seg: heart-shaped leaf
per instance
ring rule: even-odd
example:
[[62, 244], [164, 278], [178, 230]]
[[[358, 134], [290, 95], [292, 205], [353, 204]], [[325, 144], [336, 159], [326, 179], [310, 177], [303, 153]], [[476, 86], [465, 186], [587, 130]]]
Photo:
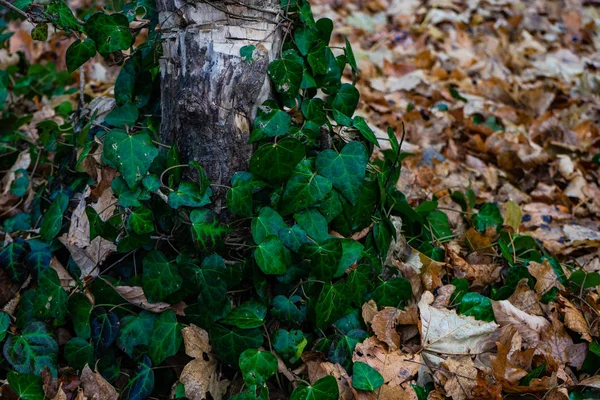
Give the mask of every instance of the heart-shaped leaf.
[[294, 168], [305, 156], [305, 146], [296, 139], [287, 138], [275, 143], [265, 144], [255, 151], [251, 158], [249, 168], [250, 172], [272, 183], [278, 183], [282, 182], [290, 176]]
[[104, 139], [103, 156], [109, 165], [118, 170], [122, 175], [128, 186], [133, 189], [137, 187], [140, 181], [143, 179], [154, 159], [158, 154], [158, 150], [153, 144], [148, 134], [144, 133], [139, 133], [132, 135], [127, 134], [124, 130], [114, 129], [107, 133]]
[[47, 366], [55, 377], [57, 373], [56, 366], [58, 351], [58, 345], [54, 338], [49, 334], [44, 324], [35, 320], [25, 327], [20, 335], [9, 336], [6, 341], [3, 348], [3, 353], [5, 358], [12, 367], [13, 370], [22, 374], [34, 374], [39, 375], [43, 369]]
[[179, 273], [175, 264], [169, 262], [163, 253], [157, 250], [153, 250], [146, 255], [143, 260], [143, 269], [142, 286], [146, 295], [147, 299], [151, 302], [163, 301], [166, 297], [175, 292], [182, 286], [183, 278]]
[[132, 358], [133, 355], [133, 351], [136, 346], [148, 347], [150, 343], [156, 316], [148, 311], [143, 311], [138, 315], [128, 315], [120, 319], [120, 330], [117, 339], [117, 346]]
[[361, 191], [366, 172], [366, 167], [368, 160], [368, 156], [367, 151], [363, 144], [356, 142], [350, 142], [344, 147], [340, 153], [330, 149], [324, 151], [320, 153], [316, 160], [316, 166], [317, 172], [330, 180], [335, 188], [352, 204], [356, 204]]
[[65, 58], [68, 71], [73, 72], [86, 62], [92, 57], [96, 54], [96, 46], [93, 40], [86, 38], [84, 41], [77, 40], [70, 45], [66, 52]]
[[172, 310], [168, 310], [160, 314], [160, 315], [155, 321], [150, 342], [149, 355], [155, 365], [159, 365], [167, 358], [176, 354], [180, 347], [183, 341], [181, 330], [181, 325], [177, 322], [177, 318]]
[[120, 326], [118, 316], [111, 311], [107, 311], [102, 307], [97, 307], [92, 311], [91, 320], [91, 336], [96, 345], [96, 348], [101, 352], [109, 348], [110, 345], [114, 342], [118, 335]]
[[62, 225], [63, 215], [68, 206], [69, 197], [64, 192], [60, 192], [53, 201], [44, 216], [40, 230], [40, 234], [45, 241], [50, 241], [60, 232]]
[[255, 328], [251, 329], [227, 328], [216, 324], [211, 327], [209, 332], [213, 349], [219, 358], [226, 363], [232, 365], [236, 365], [242, 352], [247, 349], [256, 349], [263, 345], [263, 338], [261, 330]]
[[267, 310], [264, 304], [254, 301], [248, 301], [232, 309], [230, 313], [224, 318], [220, 322], [238, 327], [243, 329], [256, 328], [263, 325], [267, 312]]
[[303, 65], [303, 59], [299, 56], [295, 50], [288, 50], [283, 53], [281, 57], [271, 63], [268, 68], [268, 73], [274, 84], [276, 91], [290, 98], [294, 98], [298, 93], [302, 81]]
[[89, 342], [79, 337], [75, 337], [68, 341], [63, 351], [65, 358], [70, 366], [81, 371], [86, 364], [93, 365], [94, 361], [94, 348]]
[[272, 353], [265, 351], [259, 351], [252, 349], [248, 349], [241, 354], [239, 360], [239, 364], [245, 384], [249, 386], [261, 386], [265, 384], [269, 378], [277, 373], [278, 365], [277, 358]]
[[381, 283], [373, 292], [372, 295], [373, 299], [379, 307], [398, 307], [401, 303], [401, 302], [409, 300], [412, 296], [412, 290], [410, 282], [406, 278], [399, 277]]
[[135, 373], [132, 379], [130, 379], [122, 395], [124, 400], [135, 400], [148, 398], [152, 393], [154, 386], [154, 373], [151, 361], [149, 357], [143, 354], [140, 359], [136, 368]]
[[359, 390], [372, 391], [378, 388], [383, 385], [384, 381], [383, 376], [379, 372], [369, 365], [362, 362], [355, 362], [353, 366], [352, 384], [354, 388]]
[[87, 21], [84, 28], [87, 35], [95, 42], [98, 52], [104, 55], [122, 50], [128, 50], [132, 44], [133, 38], [129, 29], [129, 22], [125, 15], [117, 13], [111, 15], [101, 12], [99, 12], [92, 15]]
[[39, 376], [28, 374], [19, 373], [12, 370], [9, 371], [7, 376], [8, 384], [15, 393], [21, 398], [25, 400], [44, 400], [45, 398], [42, 378]]
[[289, 265], [291, 264], [291, 259], [289, 251], [283, 244], [279, 237], [274, 235], [272, 235], [265, 238], [257, 247], [254, 252], [254, 257], [257, 264], [265, 274], [274, 275], [278, 275], [285, 274]]
[[273, 336], [273, 347], [284, 360], [293, 364], [299, 360], [303, 351], [307, 344], [307, 340], [301, 330], [295, 330], [289, 331], [282, 329], [278, 329]]
[[317, 380], [314, 384], [309, 386], [301, 383], [292, 393], [289, 400], [337, 400], [339, 396], [339, 389], [335, 377], [331, 376], [326, 376]]

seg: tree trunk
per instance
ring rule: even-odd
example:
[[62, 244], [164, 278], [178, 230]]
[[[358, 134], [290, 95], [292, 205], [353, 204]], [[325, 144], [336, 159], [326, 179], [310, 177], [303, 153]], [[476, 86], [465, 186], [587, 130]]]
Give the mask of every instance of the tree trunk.
[[[281, 48], [280, 9], [278, 0], [204, 0], [157, 0], [163, 43], [163, 57], [160, 61], [162, 84], [162, 115], [161, 138], [165, 144], [177, 144], [183, 162], [194, 160], [200, 163], [213, 183], [227, 186], [234, 172], [247, 169], [252, 149], [248, 142], [250, 129], [258, 106], [269, 97], [271, 90], [266, 71], [269, 62], [278, 57]], [[245, 61], [240, 54], [240, 49], [247, 45], [256, 45], [251, 62]], [[213, 199], [218, 213], [224, 205], [224, 191], [217, 188]]]

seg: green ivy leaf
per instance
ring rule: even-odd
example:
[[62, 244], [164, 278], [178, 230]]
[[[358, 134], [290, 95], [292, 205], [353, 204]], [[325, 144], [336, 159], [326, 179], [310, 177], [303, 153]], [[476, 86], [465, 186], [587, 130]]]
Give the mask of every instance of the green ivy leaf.
[[33, 40], [42, 41], [46, 41], [48, 37], [48, 25], [45, 23], [40, 23], [35, 26], [35, 27], [31, 32], [31, 36]]
[[252, 329], [226, 328], [220, 325], [216, 324], [210, 328], [210, 339], [214, 350], [218, 357], [227, 364], [234, 365], [237, 363], [241, 353], [246, 350], [259, 348], [263, 343], [263, 337], [261, 331], [256, 328]]
[[93, 40], [86, 38], [84, 41], [77, 40], [70, 45], [66, 52], [66, 57], [65, 57], [67, 68], [70, 73], [75, 71], [92, 57], [96, 54], [96, 46]]
[[290, 400], [337, 400], [339, 396], [339, 390], [336, 379], [332, 376], [328, 375], [319, 379], [312, 385], [308, 386], [304, 384], [300, 384], [291, 394]]
[[412, 296], [412, 290], [410, 282], [406, 279], [401, 277], [382, 282], [379, 286], [376, 287], [372, 294], [373, 299], [379, 307], [397, 307], [404, 301], [409, 300]]
[[13, 233], [19, 231], [28, 230], [32, 228], [31, 215], [27, 213], [23, 212], [19, 212], [13, 216], [4, 220], [3, 227], [4, 225], [4, 230], [8, 233]]
[[272, 183], [280, 183], [286, 180], [291, 174], [294, 168], [305, 156], [305, 146], [296, 139], [287, 138], [275, 143], [266, 144], [258, 148], [253, 154], [251, 158], [249, 168], [250, 172]]
[[289, 331], [282, 329], [278, 329], [273, 336], [273, 347], [278, 354], [286, 361], [293, 364], [299, 360], [302, 354], [302, 353], [308, 342], [301, 330], [295, 330]]
[[473, 224], [478, 231], [485, 233], [487, 227], [491, 227], [497, 230], [504, 222], [503, 218], [499, 209], [495, 204], [491, 203], [483, 204], [478, 213], [473, 216]]
[[288, 265], [292, 264], [289, 251], [284, 247], [283, 243], [278, 236], [272, 235], [264, 239], [256, 248], [254, 252], [254, 257], [257, 264], [264, 273], [270, 275], [280, 275], [286, 273]]
[[474, 317], [475, 319], [489, 322], [495, 320], [492, 304], [490, 299], [478, 293], [472, 292], [468, 292], [462, 298], [459, 307], [459, 313], [465, 315]]
[[343, 252], [334, 277], [338, 278], [344, 275], [345, 271], [356, 262], [357, 262], [361, 255], [364, 248], [362, 244], [352, 239], [340, 239], [342, 246]]
[[226, 195], [227, 207], [230, 213], [243, 217], [251, 217], [253, 214], [253, 202], [252, 195], [254, 187], [253, 178], [252, 174], [245, 172], [236, 172], [231, 179], [232, 186], [230, 190], [228, 190]]
[[306, 319], [306, 308], [300, 296], [292, 296], [288, 298], [282, 295], [277, 295], [272, 301], [272, 307], [269, 313], [276, 319], [285, 324], [290, 324], [301, 325]]
[[44, 400], [45, 398], [43, 387], [43, 382], [41, 377], [30, 374], [19, 373], [12, 370], [9, 371], [7, 376], [8, 384], [21, 399], [28, 400]]
[[277, 374], [278, 364], [277, 358], [272, 353], [265, 351], [259, 351], [252, 349], [247, 349], [240, 355], [239, 364], [245, 384], [249, 386], [261, 386], [265, 384], [269, 378]]
[[83, 293], [75, 293], [68, 298], [68, 309], [75, 332], [78, 337], [85, 339], [89, 339], [91, 336], [91, 331], [90, 318], [93, 305]]
[[255, 51], [256, 47], [257, 46], [251, 45], [247, 45], [240, 48], [240, 55], [244, 61], [250, 64], [254, 61], [253, 58], [253, 52]]
[[152, 212], [149, 208], [145, 207], [140, 207], [135, 210], [128, 216], [127, 221], [127, 225], [128, 229], [132, 230], [137, 234], [141, 235], [151, 233], [154, 231], [154, 224]]
[[21, 374], [34, 374], [39, 375], [47, 365], [55, 378], [57, 375], [56, 365], [58, 352], [58, 345], [54, 339], [48, 332], [43, 323], [35, 321], [25, 327], [20, 335], [9, 336], [4, 344], [3, 353], [5, 358], [15, 371]]
[[380, 147], [377, 139], [373, 131], [362, 117], [358, 116], [355, 116], [352, 122], [353, 127], [356, 128], [367, 141], [378, 147]]
[[306, 231], [306, 232], [311, 238], [320, 243], [330, 238], [332, 236], [327, 232], [329, 231], [327, 221], [323, 215], [315, 208], [304, 210], [298, 213], [294, 214], [294, 218], [298, 223], [299, 226]]
[[175, 355], [179, 349], [183, 341], [180, 324], [178, 324], [177, 319], [173, 310], [167, 310], [159, 315], [154, 324], [151, 337], [149, 351], [149, 355], [155, 365], [159, 365], [167, 358]]
[[159, 177], [155, 174], [147, 174], [142, 181], [143, 186], [149, 191], [152, 192], [156, 192], [161, 187], [161, 183]]
[[192, 225], [191, 229], [196, 242], [203, 250], [207, 250], [215, 246], [219, 243], [219, 239], [229, 231], [227, 227], [220, 224], [214, 212], [206, 209], [195, 209], [190, 214], [190, 221]]
[[153, 144], [148, 134], [144, 133], [139, 133], [132, 135], [127, 134], [124, 130], [114, 129], [107, 133], [104, 139], [103, 156], [109, 165], [118, 170], [122, 175], [128, 186], [132, 189], [136, 188], [140, 181], [143, 179], [154, 159], [158, 154], [158, 150]]
[[156, 317], [155, 315], [147, 311], [143, 311], [137, 316], [128, 315], [120, 319], [120, 330], [117, 339], [117, 346], [132, 358], [133, 356], [133, 351], [136, 346], [148, 347], [151, 342], [151, 337]]
[[347, 37], [344, 37], [345, 41], [345, 54], [349, 64], [351, 67], [354, 73], [358, 73], [359, 72], [355, 56], [350, 43]]
[[441, 243], [450, 241], [453, 237], [448, 218], [446, 214], [442, 211], [438, 210], [434, 210], [427, 215], [426, 219], [430, 226], [434, 237]]
[[29, 248], [27, 242], [20, 238], [16, 238], [13, 242], [9, 244], [0, 251], [0, 267], [7, 271], [11, 280], [21, 283], [24, 282], [28, 275], [28, 272], [24, 264], [24, 258]]
[[586, 289], [600, 285], [600, 274], [596, 272], [587, 272], [581, 269], [578, 269], [571, 274], [569, 278], [569, 282], [577, 289], [575, 290], [580, 290], [581, 288]]
[[31, 248], [31, 252], [27, 253], [24, 259], [25, 264], [28, 270], [37, 273], [49, 268], [52, 257], [52, 252], [48, 246], [47, 243], [35, 240], [28, 241]]
[[280, 58], [270, 63], [267, 71], [274, 84], [276, 91], [290, 98], [294, 98], [298, 92], [302, 81], [303, 65], [303, 58], [294, 50], [286, 50]]
[[332, 184], [330, 180], [315, 173], [310, 175], [304, 174], [295, 174], [287, 183], [281, 201], [280, 207], [282, 215], [288, 215], [304, 209], [311, 206], [324, 199], [332, 189]]
[[33, 316], [38, 319], [43, 320], [50, 318], [55, 319], [55, 324], [60, 325], [64, 324], [67, 311], [67, 293], [62, 287], [57, 272], [51, 268], [47, 268], [39, 272], [38, 281], [38, 287], [35, 292], [35, 296], [32, 307]]
[[210, 196], [213, 192], [209, 189], [202, 191], [199, 185], [193, 182], [185, 181], [180, 183], [176, 191], [170, 192], [168, 199], [168, 203], [172, 208], [177, 209], [183, 206], [192, 207], [202, 207], [205, 205], [210, 204]]
[[362, 362], [354, 362], [353, 367], [352, 383], [353, 387], [359, 390], [372, 391], [378, 388], [383, 385], [384, 379], [380, 373], [369, 365]]
[[330, 149], [324, 151], [319, 154], [316, 160], [316, 166], [317, 172], [330, 180], [335, 188], [352, 204], [356, 204], [361, 191], [366, 172], [366, 167], [368, 160], [368, 156], [367, 151], [363, 144], [356, 142], [350, 142], [344, 147], [340, 153]]
[[63, 192], [60, 192], [53, 201], [44, 216], [40, 230], [40, 234], [44, 240], [51, 241], [60, 231], [62, 227], [62, 223], [63, 215], [67, 208], [69, 199], [67, 195]]
[[73, 13], [67, 4], [60, 0], [52, 0], [48, 6], [47, 5], [46, 11], [55, 21], [55, 25], [56, 25], [64, 30], [68, 33], [71, 31], [75, 31], [80, 32], [82, 27], [81, 26], [73, 14]]
[[254, 301], [247, 301], [237, 307], [232, 309], [228, 315], [219, 322], [221, 322], [226, 324], [233, 325], [239, 328], [244, 329], [256, 328], [263, 325], [267, 312], [267, 310], [264, 304]]
[[294, 31], [294, 40], [297, 47], [300, 52], [302, 56], [307, 56], [310, 50], [318, 40], [317, 32], [314, 28], [302, 26], [298, 26]]
[[285, 246], [294, 252], [298, 252], [303, 244], [311, 243], [307, 236], [307, 233], [299, 225], [295, 225], [290, 228], [286, 227], [281, 228], [278, 233], [279, 237]]
[[19, 169], [15, 171], [15, 179], [11, 185], [10, 189], [10, 193], [18, 197], [24, 196], [27, 192], [28, 187], [30, 182], [27, 171], [24, 169]]
[[323, 329], [327, 328], [329, 324], [338, 319], [344, 312], [346, 300], [343, 291], [343, 284], [339, 282], [334, 285], [325, 284], [315, 304], [315, 326], [319, 329]]
[[7, 330], [10, 328], [10, 315], [4, 312], [0, 312], [0, 342], [5, 338]]
[[136, 368], [135, 373], [132, 379], [130, 379], [122, 395], [124, 400], [138, 400], [148, 398], [152, 393], [154, 386], [154, 373], [151, 361], [149, 357], [143, 354], [140, 359]]
[[343, 255], [343, 249], [341, 241], [337, 238], [333, 238], [320, 244], [313, 243], [304, 245], [301, 249], [301, 254], [306, 258], [310, 260], [310, 264], [311, 274], [315, 276], [316, 279], [326, 281], [332, 279], [337, 270]]
[[147, 297], [150, 302], [163, 301], [166, 297], [180, 289], [183, 282], [183, 278], [179, 273], [175, 264], [169, 262], [163, 253], [157, 250], [153, 250], [146, 255], [143, 260], [143, 269], [142, 286]]
[[273, 235], [277, 235], [280, 230], [286, 226], [283, 219], [276, 211], [269, 207], [263, 207], [259, 212], [258, 216], [254, 218], [251, 223], [252, 236], [255, 243], [259, 244], [267, 237]]
[[92, 15], [87, 21], [84, 28], [87, 35], [95, 42], [98, 52], [105, 56], [110, 53], [122, 50], [128, 50], [132, 44], [133, 38], [129, 29], [129, 22], [126, 17], [122, 14], [115, 13], [110, 15], [102, 12], [99, 12]]
[[358, 104], [360, 95], [359, 91], [356, 87], [348, 83], [346, 83], [341, 86], [340, 90], [336, 93], [332, 103], [332, 110], [337, 111], [348, 118], [352, 118], [354, 112]]
[[105, 117], [105, 121], [108, 125], [120, 128], [132, 127], [136, 122], [138, 118], [139, 114], [137, 106], [133, 104], [129, 103], [124, 104], [116, 107]]
[[119, 320], [116, 314], [111, 311], [107, 311], [102, 307], [97, 307], [92, 311], [91, 318], [91, 337], [95, 344], [97, 349], [101, 352], [109, 348], [111, 344], [115, 341], [118, 335], [120, 326], [119, 325]]
[[64, 349], [64, 354], [69, 366], [81, 371], [86, 364], [93, 365], [94, 363], [94, 348], [89, 342], [79, 337], [75, 337], [68, 341]]
[[280, 109], [276, 101], [272, 100], [267, 100], [259, 107], [250, 136], [250, 143], [270, 137], [285, 135], [289, 130], [291, 123], [291, 118], [289, 114]]

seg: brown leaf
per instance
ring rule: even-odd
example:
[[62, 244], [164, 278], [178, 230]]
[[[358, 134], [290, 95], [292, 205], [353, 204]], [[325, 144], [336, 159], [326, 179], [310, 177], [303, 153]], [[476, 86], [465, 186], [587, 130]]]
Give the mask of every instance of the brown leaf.
[[477, 370], [470, 356], [464, 356], [460, 357], [449, 357], [439, 365], [445, 369], [437, 371], [435, 375], [438, 377], [442, 376], [442, 383], [447, 394], [455, 400], [463, 400], [473, 398], [473, 390], [477, 385]]
[[539, 343], [542, 332], [543, 332], [551, 327], [550, 322], [544, 318], [539, 316], [531, 315], [517, 308], [507, 300], [501, 301], [493, 301], [492, 306], [496, 320], [500, 326], [504, 326], [509, 325], [514, 326], [525, 341], [528, 347], [534, 347]]
[[498, 280], [500, 276], [501, 266], [493, 264], [483, 264], [471, 265], [461, 257], [458, 255], [454, 246], [446, 245], [447, 254], [449, 258], [449, 262], [458, 278], [464, 278], [471, 282], [473, 286], [480, 287], [484, 287]]
[[541, 338], [543, 342], [540, 346], [540, 350], [544, 352], [548, 357], [552, 356], [559, 364], [566, 364], [576, 368], [581, 368], [587, 354], [588, 347], [588, 343], [581, 343], [575, 344], [566, 330], [563, 323], [559, 319], [555, 312], [549, 315], [551, 322], [551, 327], [542, 331]]
[[516, 307], [522, 311], [533, 315], [542, 316], [543, 312], [540, 306], [539, 301], [539, 295], [529, 288], [528, 279], [524, 278], [525, 279], [520, 280], [514, 292], [507, 300]]
[[399, 351], [400, 350], [389, 351], [385, 349], [383, 343], [373, 337], [371, 337], [356, 345], [353, 357], [354, 362], [360, 361], [365, 363], [378, 371], [383, 376], [385, 384], [390, 384], [396, 386], [413, 379], [419, 369], [421, 358], [419, 354], [406, 354]]
[[218, 365], [218, 361], [212, 353], [208, 333], [203, 329], [192, 324], [182, 329], [182, 334], [184, 342], [186, 354], [194, 359], [187, 364], [181, 373], [179, 380], [185, 387], [186, 396], [191, 400], [201, 400], [209, 398], [217, 400], [224, 398], [229, 385], [229, 381], [225, 379], [221, 380], [217, 371]]
[[373, 300], [370, 300], [362, 305], [362, 317], [365, 323], [371, 324], [374, 317], [378, 312], [378, 308], [376, 304]]
[[28, 149], [21, 152], [18, 156], [15, 162], [5, 174], [0, 183], [0, 194], [5, 197], [9, 192], [12, 184], [16, 178], [15, 172], [20, 169], [27, 170], [31, 163], [31, 157], [29, 149]]
[[547, 260], [542, 263], [538, 263], [534, 261], [530, 262], [528, 267], [529, 271], [536, 279], [535, 289], [539, 294], [543, 294], [553, 287], [557, 287], [560, 290], [564, 290], [564, 286], [560, 282], [558, 277]]
[[114, 286], [106, 280], [102, 279], [110, 286], [124, 299], [128, 302], [136, 306], [155, 313], [160, 313], [166, 310], [171, 309], [171, 305], [164, 302], [160, 302], [152, 303], [148, 301], [143, 290], [144, 289], [140, 287], [122, 286]]
[[86, 396], [95, 400], [118, 400], [119, 395], [115, 388], [102, 377], [100, 373], [93, 372], [87, 364], [82, 371], [80, 379]]
[[566, 298], [559, 294], [558, 299], [563, 306], [562, 312], [564, 313], [564, 322], [567, 328], [575, 332], [579, 333], [584, 340], [591, 342], [592, 340], [589, 327], [584, 317], [580, 311], [568, 300]]

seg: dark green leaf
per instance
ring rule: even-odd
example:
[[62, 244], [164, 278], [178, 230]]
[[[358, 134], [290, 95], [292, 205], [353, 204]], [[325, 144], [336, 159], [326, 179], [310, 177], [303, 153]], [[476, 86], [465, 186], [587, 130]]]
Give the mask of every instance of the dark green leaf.
[[253, 188], [254, 187], [252, 174], [245, 172], [236, 172], [231, 179], [232, 185], [231, 189], [227, 191], [226, 197], [227, 203], [227, 207], [230, 213], [243, 217], [251, 217], [253, 214], [253, 200], [252, 196]]
[[167, 358], [175, 355], [179, 349], [183, 341], [180, 323], [179, 325], [173, 310], [167, 310], [159, 315], [159, 317], [155, 320], [149, 347], [149, 354], [154, 364], [158, 366], [160, 364]]
[[261, 331], [256, 328], [252, 329], [226, 328], [217, 324], [211, 327], [210, 331], [210, 337], [213, 348], [218, 357], [227, 364], [236, 365], [241, 354], [244, 350], [251, 349], [256, 349], [263, 345], [263, 337]]
[[373, 131], [362, 117], [356, 116], [353, 120], [352, 124], [361, 134], [366, 140], [378, 147], [380, 147], [377, 139]]
[[339, 396], [339, 390], [336, 379], [332, 376], [328, 375], [319, 379], [312, 385], [308, 386], [304, 384], [300, 384], [291, 394], [290, 400], [337, 400]]
[[40, 234], [44, 240], [51, 241], [60, 231], [62, 227], [62, 221], [63, 215], [67, 208], [69, 199], [67, 195], [63, 192], [60, 192], [53, 201], [46, 213], [45, 213], [40, 230]]
[[302, 298], [298, 296], [292, 296], [289, 298], [279, 295], [273, 299], [270, 314], [279, 321], [285, 324], [300, 324], [306, 320], [306, 308], [302, 301]]
[[285, 274], [288, 266], [291, 262], [289, 251], [284, 247], [283, 243], [278, 236], [272, 235], [265, 238], [257, 247], [254, 252], [254, 257], [258, 266], [265, 274], [276, 275]]
[[303, 244], [311, 243], [307, 237], [307, 233], [299, 225], [295, 225], [290, 228], [286, 227], [280, 229], [278, 234], [280, 238], [284, 245], [294, 252], [298, 252]]
[[115, 13], [110, 15], [102, 12], [99, 12], [92, 15], [87, 21], [85, 25], [85, 33], [95, 42], [98, 52], [104, 55], [121, 50], [128, 50], [132, 43], [133, 39], [129, 29], [129, 22], [124, 15]]
[[169, 262], [163, 253], [157, 250], [153, 250], [146, 255], [143, 260], [143, 269], [142, 286], [147, 297], [150, 302], [163, 301], [166, 297], [175, 292], [180, 288], [183, 282], [183, 278], [179, 273], [175, 264]]
[[4, 312], [0, 312], [0, 342], [5, 338], [7, 330], [9, 329], [10, 325], [10, 315]]
[[352, 204], [355, 204], [359, 196], [365, 176], [368, 157], [367, 151], [363, 144], [356, 142], [350, 142], [343, 148], [341, 153], [329, 149], [320, 153], [316, 160], [316, 166], [317, 172], [330, 180], [335, 188]]
[[473, 316], [475, 319], [489, 322], [495, 320], [491, 300], [488, 298], [478, 293], [472, 292], [468, 292], [462, 298], [459, 307], [459, 313], [469, 316]]
[[384, 379], [380, 373], [369, 365], [362, 362], [355, 362], [353, 366], [352, 384], [354, 388], [359, 390], [372, 391], [378, 388], [383, 385]]
[[288, 215], [304, 209], [317, 203], [325, 198], [332, 189], [332, 182], [326, 178], [315, 173], [311, 175], [300, 174], [296, 174], [287, 182], [286, 187], [281, 200], [281, 208], [282, 215]]
[[333, 100], [332, 105], [333, 110], [336, 110], [347, 117], [351, 118], [358, 104], [359, 99], [360, 95], [358, 90], [352, 84], [344, 83], [341, 87], [335, 96]]
[[86, 364], [93, 365], [94, 363], [94, 348], [89, 342], [79, 337], [75, 337], [68, 341], [64, 349], [64, 354], [69, 366], [74, 368], [81, 371]]
[[42, 322], [35, 321], [27, 325], [20, 335], [9, 336], [4, 344], [3, 353], [5, 358], [16, 372], [23, 374], [34, 374], [39, 375], [47, 365], [55, 378], [57, 374], [56, 366], [58, 350], [58, 345], [54, 339], [48, 332]]
[[7, 380], [8, 378], [8, 384], [21, 399], [28, 400], [45, 400], [42, 377], [29, 374], [25, 374], [16, 372], [12, 370], [8, 372]]
[[89, 339], [91, 335], [90, 317], [92, 309], [92, 305], [86, 296], [82, 293], [75, 293], [69, 297], [68, 304], [68, 309], [75, 332], [78, 337], [85, 339]]
[[273, 347], [277, 353], [281, 356], [283, 360], [293, 364], [299, 360], [303, 351], [307, 344], [307, 340], [301, 330], [296, 330], [288, 331], [283, 329], [279, 329], [274, 334], [272, 339], [273, 341]]
[[199, 247], [204, 250], [207, 250], [212, 248], [219, 243], [220, 238], [230, 230], [225, 226], [221, 225], [215, 214], [211, 210], [205, 209], [195, 209], [190, 214], [190, 221], [192, 225], [191, 229], [195, 240]]
[[265, 351], [259, 351], [252, 349], [248, 349], [241, 354], [239, 360], [239, 364], [245, 384], [249, 386], [261, 386], [265, 384], [269, 378], [276, 374], [278, 369], [278, 362], [276, 357], [272, 353]]
[[123, 393], [123, 399], [128, 400], [140, 400], [148, 398], [152, 393], [154, 386], [154, 373], [151, 361], [149, 357], [145, 355], [143, 355], [138, 363], [135, 373], [132, 379], [130, 379]]
[[115, 107], [105, 118], [105, 122], [109, 125], [119, 128], [131, 128], [136, 122], [139, 116], [138, 109], [134, 104], [128, 103]]
[[97, 307], [92, 311], [91, 318], [91, 336], [96, 345], [96, 348], [101, 352], [109, 348], [110, 345], [114, 342], [118, 335], [120, 326], [118, 317], [111, 311], [107, 311], [102, 307]]
[[267, 236], [277, 235], [280, 230], [286, 226], [283, 219], [276, 211], [269, 207], [262, 207], [257, 217], [253, 219], [251, 224], [252, 236], [255, 243], [260, 244]]
[[67, 293], [62, 287], [57, 272], [51, 268], [46, 268], [39, 273], [38, 280], [38, 287], [35, 292], [35, 297], [33, 301], [32, 310], [33, 316], [38, 319], [43, 320], [50, 318], [55, 319], [55, 324], [60, 325], [64, 323], [67, 312]]
[[311, 238], [320, 243], [330, 238], [331, 236], [328, 232], [328, 226], [327, 221], [317, 209], [311, 208], [294, 214], [294, 218], [298, 223], [298, 224]]
[[345, 54], [349, 64], [351, 67], [354, 73], [358, 73], [359, 72], [355, 56], [350, 43], [347, 37], [343, 37], [345, 38]]
[[158, 154], [158, 150], [153, 144], [148, 134], [142, 133], [131, 135], [122, 130], [114, 129], [107, 133], [104, 139], [103, 156], [110, 166], [112, 166], [120, 172], [130, 188], [134, 189], [145, 176], [153, 160]]
[[77, 40], [70, 45], [66, 52], [66, 62], [67, 68], [69, 72], [73, 72], [86, 62], [92, 57], [96, 54], [96, 46], [93, 40], [87, 38], [83, 41]]
[[139, 315], [128, 315], [122, 318], [120, 322], [120, 330], [117, 339], [117, 346], [132, 358], [134, 348], [137, 346], [149, 347], [156, 317], [154, 314], [143, 310]]
[[28, 272], [24, 264], [24, 258], [30, 246], [22, 238], [16, 238], [13, 242], [9, 244], [0, 251], [0, 267], [7, 271], [11, 280], [21, 283], [27, 278]]
[[46, 41], [48, 37], [48, 25], [45, 23], [40, 23], [35, 26], [35, 27], [31, 32], [31, 36], [33, 40], [44, 41]]
[[135, 210], [128, 216], [127, 223], [127, 227], [137, 234], [141, 235], [151, 233], [154, 231], [154, 226], [153, 217], [152, 213], [150, 209], [145, 207], [140, 207]]
[[404, 301], [409, 300], [412, 296], [412, 290], [410, 282], [406, 278], [399, 277], [381, 283], [372, 293], [372, 297], [373, 299], [379, 307], [397, 307]]
[[210, 196], [213, 192], [209, 189], [202, 191], [199, 185], [193, 182], [185, 181], [180, 183], [176, 191], [170, 192], [168, 199], [168, 203], [172, 208], [177, 209], [182, 206], [195, 207], [201, 207], [210, 203]]
[[81, 26], [73, 14], [73, 13], [67, 4], [60, 0], [52, 0], [46, 9], [47, 13], [51, 16], [54, 21], [55, 25], [56, 25], [64, 30], [68, 33], [71, 31], [81, 31]]
[[503, 218], [499, 209], [495, 204], [491, 203], [484, 203], [477, 214], [473, 216], [473, 224], [478, 231], [485, 233], [486, 229], [489, 227], [495, 228], [497, 232], [498, 229], [504, 222]]
[[274, 84], [276, 91], [291, 98], [296, 97], [302, 81], [303, 63], [303, 59], [299, 56], [295, 50], [288, 50], [283, 53], [281, 57], [270, 64], [268, 68], [268, 73]]
[[253, 53], [256, 48], [256, 46], [252, 45], [247, 45], [240, 48], [240, 55], [244, 61], [250, 64], [252, 64], [253, 60]]
[[252, 156], [249, 167], [250, 172], [272, 183], [278, 183], [282, 182], [290, 176], [294, 168], [305, 156], [305, 148], [303, 144], [296, 139], [288, 138], [275, 143], [263, 145], [256, 150]]
[[289, 114], [281, 110], [276, 102], [272, 100], [267, 100], [259, 107], [250, 136], [250, 143], [270, 137], [285, 135], [289, 130], [291, 122], [291, 118]]
[[19, 169], [15, 171], [15, 179], [11, 185], [10, 189], [10, 193], [18, 197], [24, 196], [27, 192], [28, 187], [30, 182], [27, 171], [24, 169]]
[[310, 260], [311, 270], [311, 274], [315, 276], [316, 279], [326, 281], [330, 280], [333, 277], [337, 270], [343, 255], [343, 249], [341, 241], [337, 237], [324, 242], [321, 244], [307, 244], [302, 247], [301, 254], [306, 258]]

